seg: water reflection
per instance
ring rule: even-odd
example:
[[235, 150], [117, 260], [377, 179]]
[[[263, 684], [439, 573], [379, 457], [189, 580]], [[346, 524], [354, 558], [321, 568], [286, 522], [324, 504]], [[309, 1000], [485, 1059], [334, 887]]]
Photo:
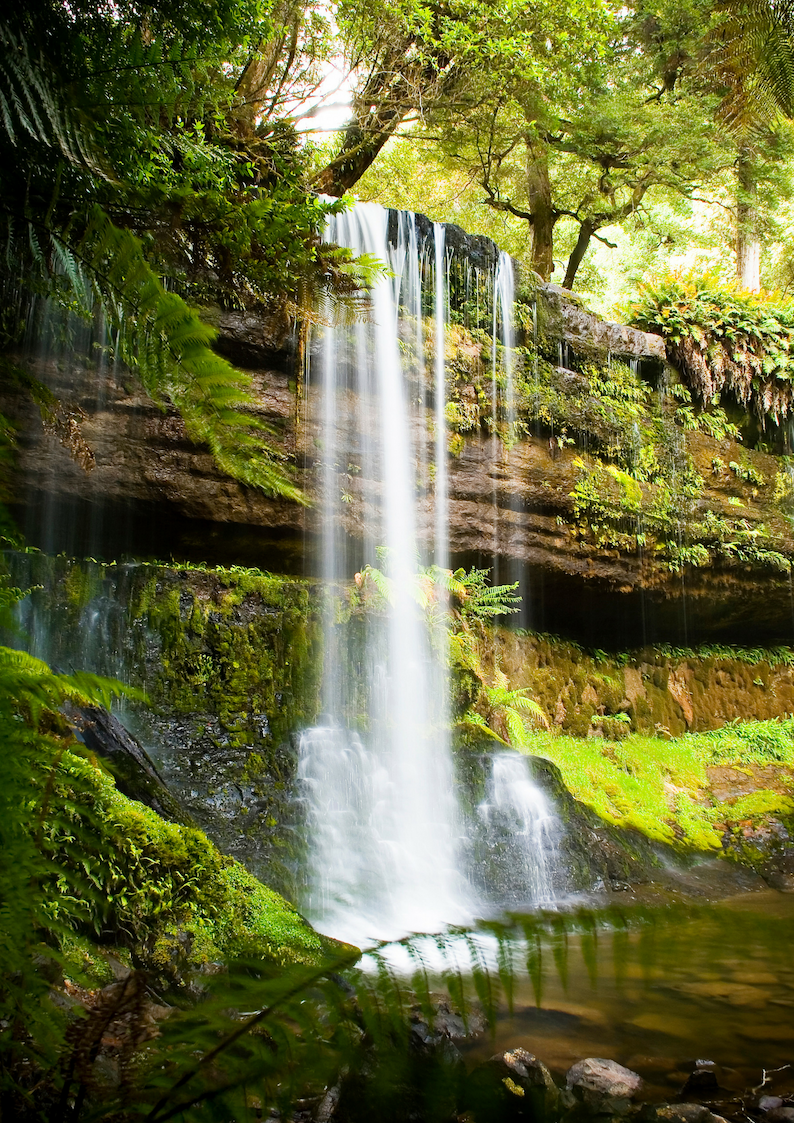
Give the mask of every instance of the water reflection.
[[[735, 1092], [760, 1083], [762, 1071], [794, 1062], [794, 896], [770, 892], [748, 895], [717, 904], [652, 908], [631, 906], [540, 916], [514, 917], [506, 924], [485, 923], [475, 931], [413, 942], [401, 965], [421, 963], [454, 991], [462, 987], [478, 997], [493, 995], [494, 1033], [470, 1047], [471, 1062], [520, 1044], [541, 1058], [559, 1080], [574, 1061], [590, 1056], [609, 1057], [639, 1072], [646, 1081], [645, 1099], [675, 1100], [697, 1059], [716, 1061], [721, 1087]], [[399, 973], [399, 956], [390, 959]]]

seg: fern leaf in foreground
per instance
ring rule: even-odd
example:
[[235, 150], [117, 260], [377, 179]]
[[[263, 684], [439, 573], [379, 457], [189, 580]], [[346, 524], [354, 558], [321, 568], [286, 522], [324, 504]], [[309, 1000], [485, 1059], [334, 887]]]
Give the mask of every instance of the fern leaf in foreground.
[[300, 490], [289, 480], [285, 460], [262, 439], [267, 427], [249, 412], [254, 403], [250, 379], [211, 349], [217, 334], [178, 294], [166, 292], [159, 277], [147, 262], [139, 239], [129, 231], [116, 226], [101, 207], [95, 206], [82, 236], [75, 240], [69, 231], [50, 231], [51, 239], [75, 297], [88, 312], [89, 295], [99, 301], [116, 336], [121, 359], [137, 373], [148, 394], [161, 408], [171, 403], [181, 414], [191, 440], [208, 445], [219, 469], [250, 486], [300, 502], [306, 502]]

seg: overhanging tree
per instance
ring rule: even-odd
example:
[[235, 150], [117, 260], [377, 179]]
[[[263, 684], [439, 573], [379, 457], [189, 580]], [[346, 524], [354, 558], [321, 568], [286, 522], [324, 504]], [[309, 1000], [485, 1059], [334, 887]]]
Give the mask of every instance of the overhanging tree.
[[0, 220], [5, 251], [0, 268], [6, 307], [6, 345], [13, 348], [31, 295], [46, 296], [73, 315], [103, 317], [121, 358], [137, 373], [153, 400], [179, 409], [192, 439], [208, 444], [220, 467], [246, 483], [295, 499], [300, 496], [252, 413], [249, 380], [212, 350], [213, 333], [189, 302], [285, 309], [294, 314], [319, 289], [354, 298], [360, 286], [348, 254], [322, 244], [321, 229], [331, 205], [315, 198], [304, 186], [304, 167], [287, 106], [317, 86], [327, 42], [327, 21], [316, 11], [302, 12], [296, 4], [225, 0], [209, 13], [202, 2], [97, 5], [36, 0], [8, 12], [0, 24]]

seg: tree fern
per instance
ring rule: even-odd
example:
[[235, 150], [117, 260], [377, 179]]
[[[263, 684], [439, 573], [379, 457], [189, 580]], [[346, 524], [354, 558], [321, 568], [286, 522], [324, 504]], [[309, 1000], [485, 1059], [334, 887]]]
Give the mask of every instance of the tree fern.
[[774, 122], [779, 113], [789, 117], [794, 116], [794, 4], [787, 0], [781, 3], [767, 0], [721, 0], [717, 25], [710, 37], [710, 47], [707, 62], [726, 92], [720, 110], [722, 118], [737, 133], [751, 133]]
[[7, 135], [13, 144], [18, 144], [23, 133], [45, 146], [56, 149], [59, 154], [73, 164], [86, 166], [99, 176], [108, 177], [108, 171], [97, 155], [91, 134], [73, 107], [63, 100], [44, 76], [48, 69], [42, 59], [34, 59], [23, 37], [15, 35], [4, 21], [0, 21], [0, 118]]

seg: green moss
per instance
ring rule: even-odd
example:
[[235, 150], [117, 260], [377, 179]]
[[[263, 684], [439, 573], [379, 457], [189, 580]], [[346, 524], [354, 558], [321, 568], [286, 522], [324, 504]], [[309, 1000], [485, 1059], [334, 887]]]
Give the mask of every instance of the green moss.
[[[253, 877], [240, 863], [222, 855], [200, 830], [164, 821], [155, 812], [121, 795], [110, 777], [89, 761], [65, 751], [54, 779], [55, 790], [68, 814], [44, 825], [44, 844], [53, 861], [62, 868], [71, 865], [83, 883], [76, 903], [82, 929], [66, 939], [63, 950], [74, 963], [87, 948], [79, 939], [106, 940], [109, 933], [113, 943], [128, 947], [137, 963], [175, 978], [193, 967], [244, 955], [278, 962], [316, 962], [345, 949], [340, 945], [319, 935], [287, 901]], [[101, 977], [101, 963], [96, 954], [80, 968], [86, 974]], [[58, 918], [57, 892], [53, 894], [52, 912]], [[65, 881], [56, 873], [54, 889]]]
[[[255, 745], [272, 753], [294, 730], [311, 723], [318, 710], [322, 657], [321, 625], [312, 586], [302, 580], [271, 575], [256, 569], [144, 564], [131, 567], [34, 555], [25, 556], [25, 585], [38, 586], [30, 595], [43, 604], [47, 616], [58, 619], [64, 637], [79, 634], [81, 612], [100, 594], [126, 607], [123, 620], [114, 616], [115, 644], [123, 656], [130, 683], [143, 687], [154, 707], [170, 714], [206, 713], [217, 717], [232, 746]], [[64, 662], [70, 663], [74, 653], [64, 650]]]
[[549, 759], [559, 767], [566, 785], [575, 797], [593, 809], [603, 820], [619, 826], [635, 828], [650, 838], [690, 851], [716, 850], [723, 847], [723, 832], [748, 819], [757, 824], [772, 816], [788, 816], [794, 812], [794, 797], [764, 788], [736, 800], [716, 801], [710, 789], [706, 768], [715, 762], [740, 767], [749, 763], [779, 761], [794, 766], [794, 719], [731, 725], [715, 733], [689, 735], [670, 740], [634, 735], [618, 743], [595, 738], [581, 740], [570, 736], [535, 733], [524, 752]]
[[616, 825], [635, 828], [652, 839], [693, 849], [719, 848], [722, 838], [705, 816], [698, 813], [699, 802], [707, 785], [704, 765], [697, 750], [688, 745], [635, 735], [620, 742], [608, 742], [595, 738], [583, 741], [571, 737], [537, 734], [528, 752], [549, 759], [560, 768], [565, 784], [575, 797], [589, 806], [603, 819]]
[[723, 817], [725, 810], [729, 808], [729, 813], [725, 818], [730, 822], [741, 822], [750, 821], [754, 825], [767, 819], [771, 816], [790, 816], [794, 811], [794, 797], [770, 790], [760, 790], [740, 797], [715, 808], [714, 813], [715, 821]]
[[131, 967], [131, 958], [129, 949], [115, 947], [111, 949], [101, 948], [93, 941], [86, 937], [73, 932], [61, 930], [59, 937], [64, 974], [79, 985], [92, 989], [102, 987], [114, 981], [116, 977], [111, 960], [113, 960], [125, 967]]

